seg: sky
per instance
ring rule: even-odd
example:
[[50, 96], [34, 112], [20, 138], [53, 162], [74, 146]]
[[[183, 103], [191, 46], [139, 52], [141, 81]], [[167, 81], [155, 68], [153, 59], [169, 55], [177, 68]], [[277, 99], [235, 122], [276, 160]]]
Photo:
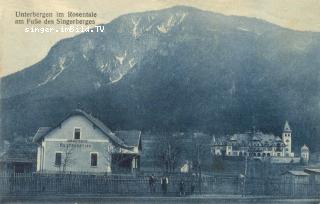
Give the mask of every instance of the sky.
[[26, 33], [25, 28], [31, 25], [21, 25], [15, 24], [16, 16], [16, 11], [27, 12], [65, 12], [69, 11], [86, 12], [96, 12], [98, 16], [95, 20], [96, 24], [107, 23], [113, 19], [121, 15], [134, 12], [141, 12], [149, 10], [157, 10], [179, 5], [185, 5], [228, 15], [235, 15], [253, 17], [265, 20], [278, 25], [295, 30], [320, 32], [320, 0], [133, 0], [107, 0], [103, 1], [97, 0], [23, 0], [8, 0], [0, 2], [0, 77], [5, 76], [23, 69], [36, 63], [43, 59], [47, 54], [49, 50], [55, 43], [64, 38], [75, 36], [78, 33]]

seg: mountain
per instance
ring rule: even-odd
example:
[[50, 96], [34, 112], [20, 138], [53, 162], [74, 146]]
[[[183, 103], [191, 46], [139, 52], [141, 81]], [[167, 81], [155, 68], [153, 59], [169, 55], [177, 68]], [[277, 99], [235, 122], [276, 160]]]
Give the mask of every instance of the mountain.
[[294, 133], [293, 138], [296, 149], [305, 142], [313, 150], [320, 150], [320, 65], [320, 34], [315, 32], [303, 32], [286, 29], [258, 19], [235, 16], [227, 16], [183, 6], [179, 6], [168, 9], [124, 15], [104, 25], [104, 32], [94, 32], [84, 33], [72, 38], [62, 40], [52, 47], [46, 57], [38, 63], [21, 71], [1, 79], [1, 136], [6, 139], [17, 137], [31, 137], [39, 126], [51, 126], [60, 121], [68, 112], [79, 106], [102, 120], [112, 129], [130, 129], [180, 131], [201, 131], [212, 134], [229, 134], [248, 130], [254, 126], [262, 131], [280, 134], [285, 120], [289, 121]]

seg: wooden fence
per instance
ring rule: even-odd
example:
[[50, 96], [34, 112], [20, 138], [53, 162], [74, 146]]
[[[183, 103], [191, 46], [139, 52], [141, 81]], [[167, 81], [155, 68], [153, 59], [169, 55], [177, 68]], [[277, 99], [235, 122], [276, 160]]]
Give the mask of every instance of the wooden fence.
[[[144, 195], [151, 194], [149, 182], [149, 177], [141, 175], [137, 176], [131, 175], [94, 175], [84, 174], [80, 175], [74, 174], [18, 174], [12, 175], [4, 174], [0, 176], [0, 194], [13, 195], [36, 195], [83, 194], [125, 195]], [[245, 180], [236, 176], [216, 175], [199, 177], [188, 174], [177, 174], [173, 175], [168, 175], [169, 184], [168, 185], [168, 195], [178, 195], [180, 190], [180, 181], [184, 180], [184, 191], [186, 195], [191, 193], [191, 186], [195, 187], [194, 194], [224, 194], [233, 195], [237, 194], [250, 195], [263, 195], [293, 197], [320, 197], [320, 184], [303, 184], [295, 183], [294, 185], [282, 181], [278, 179], [249, 178]], [[157, 176], [155, 184], [155, 192], [151, 193], [159, 196], [163, 193], [161, 188], [160, 177]]]
[[249, 178], [246, 182], [246, 186], [245, 195], [265, 195], [279, 197], [290, 197], [303, 198], [301, 197], [308, 198], [320, 198], [320, 183], [310, 182], [311, 181], [305, 182], [293, 182], [290, 180], [285, 180], [278, 178]]

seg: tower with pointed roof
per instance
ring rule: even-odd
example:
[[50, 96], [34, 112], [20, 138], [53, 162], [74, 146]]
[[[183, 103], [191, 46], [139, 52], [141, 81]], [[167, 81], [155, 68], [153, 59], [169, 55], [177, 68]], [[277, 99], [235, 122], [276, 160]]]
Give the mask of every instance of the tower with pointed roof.
[[292, 150], [292, 131], [288, 122], [289, 121], [286, 121], [284, 127], [282, 135], [282, 140], [285, 145], [284, 152], [284, 156], [288, 157], [292, 157], [294, 156]]

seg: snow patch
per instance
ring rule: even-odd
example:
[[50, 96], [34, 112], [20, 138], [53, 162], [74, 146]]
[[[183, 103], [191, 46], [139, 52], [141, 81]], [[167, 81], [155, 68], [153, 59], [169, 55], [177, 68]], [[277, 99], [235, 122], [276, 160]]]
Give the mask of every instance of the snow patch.
[[162, 24], [157, 26], [157, 28], [160, 32], [165, 33], [169, 32], [174, 26], [181, 24], [185, 17], [186, 17], [187, 13], [179, 13], [173, 16], [170, 16], [166, 22], [162, 23]]
[[108, 68], [109, 64], [108, 62], [104, 64], [103, 63], [99, 66], [98, 64], [98, 69], [103, 73], [105, 73]]
[[50, 81], [52, 81], [56, 79], [64, 70], [65, 68], [64, 63], [65, 65], [66, 58], [64, 57], [59, 57], [58, 64], [52, 65], [53, 69], [49, 75], [48, 76], [46, 80], [41, 83], [40, 83], [36, 86], [42, 86], [46, 84]]
[[123, 77], [124, 76], [128, 73], [129, 70], [135, 66], [136, 62], [134, 57], [133, 57], [127, 62], [129, 63], [122, 66], [124, 67], [118, 67], [118, 68], [115, 72], [111, 73], [111, 76], [109, 78], [110, 82], [107, 84], [112, 84], [117, 82], [121, 80]]
[[140, 37], [139, 36], [138, 30], [137, 32], [138, 26], [139, 24], [141, 19], [140, 18], [136, 21], [132, 18], [131, 20], [133, 24], [132, 34], [134, 38]]
[[241, 27], [237, 27], [238, 30], [245, 31], [245, 32], [249, 32], [251, 31], [246, 28]]
[[165, 27], [164, 25], [159, 25], [161, 26], [157, 26], [157, 28], [160, 32], [165, 33], [169, 32], [168, 31]]
[[151, 30], [153, 26], [151, 25], [145, 29], [147, 30], [145, 31], [150, 31]]
[[136, 63], [134, 58], [131, 58], [129, 61], [129, 65], [131, 69]]
[[54, 80], [62, 73], [65, 68], [64, 65], [66, 58], [64, 57], [60, 58], [59, 59], [59, 67], [60, 69], [56, 75], [52, 77], [52, 80]]
[[107, 84], [112, 84], [117, 82], [121, 80], [123, 76], [123, 73], [122, 75], [118, 69], [118, 76], [115, 76], [115, 78], [111, 77], [113, 76], [109, 77], [110, 82]]
[[126, 58], [127, 52], [125, 51], [124, 55], [120, 56], [115, 56], [116, 60], [121, 64], [119, 65], [122, 65], [125, 58]]
[[182, 13], [181, 18], [180, 16], [179, 24], [182, 23], [182, 22], [187, 15], [187, 13]]

